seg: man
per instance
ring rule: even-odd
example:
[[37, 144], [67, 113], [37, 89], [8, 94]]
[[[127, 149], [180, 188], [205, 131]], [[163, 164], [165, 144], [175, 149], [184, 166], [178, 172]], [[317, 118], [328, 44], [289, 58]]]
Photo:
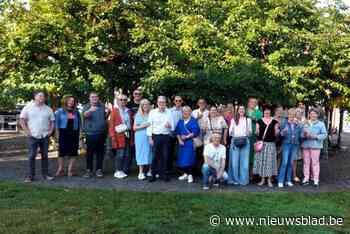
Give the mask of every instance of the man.
[[84, 176], [86, 178], [91, 178], [93, 174], [93, 157], [96, 153], [96, 178], [103, 178], [103, 168], [104, 150], [104, 146], [106, 135], [106, 130], [107, 126], [106, 121], [106, 113], [105, 106], [99, 100], [98, 94], [92, 91], [89, 96], [89, 100], [90, 102], [83, 107], [83, 131], [85, 132], [86, 138], [87, 151], [86, 156], [86, 172]]
[[134, 116], [137, 112], [140, 104], [140, 102], [143, 98], [141, 90], [139, 88], [135, 90], [134, 89], [133, 96], [133, 100], [126, 106], [131, 110], [132, 110]]
[[152, 175], [148, 181], [153, 182], [156, 180], [156, 174], [159, 174], [164, 181], [169, 181], [170, 179], [168, 173], [168, 167], [170, 140], [170, 136], [171, 132], [175, 129], [174, 125], [174, 121], [171, 114], [171, 111], [166, 108], [166, 98], [163, 96], [159, 96], [157, 100], [157, 104], [158, 108], [152, 110], [149, 115], [148, 121], [150, 125], [147, 129], [147, 137], [148, 135], [150, 145], [153, 146], [154, 152], [154, 156], [151, 167], [152, 171]]
[[205, 146], [203, 155], [204, 157], [204, 163], [202, 168], [203, 180], [203, 189], [208, 191], [209, 187], [209, 179], [211, 176], [214, 180], [214, 186], [218, 186], [220, 182], [227, 180], [228, 176], [225, 171], [226, 157], [226, 148], [224, 145], [220, 144], [221, 140], [221, 134], [214, 133], [211, 138], [212, 142]]
[[[170, 109], [173, 121], [174, 130], [176, 128], [177, 124], [182, 118], [182, 107], [183, 101], [181, 96], [175, 96], [173, 101], [174, 105], [175, 106]], [[170, 174], [172, 170], [173, 160], [174, 155], [176, 155], [176, 150], [177, 140], [175, 132], [173, 131], [170, 136], [170, 141], [168, 167], [168, 171]]]
[[55, 118], [52, 109], [45, 104], [46, 95], [42, 92], [38, 92], [34, 94], [34, 101], [26, 105], [23, 109], [20, 114], [20, 124], [28, 138], [29, 146], [29, 172], [24, 181], [28, 183], [33, 181], [35, 176], [35, 160], [39, 147], [41, 154], [41, 159], [42, 175], [44, 180], [53, 180], [54, 178], [48, 174], [48, 154], [49, 138], [52, 134], [54, 129], [54, 124]]

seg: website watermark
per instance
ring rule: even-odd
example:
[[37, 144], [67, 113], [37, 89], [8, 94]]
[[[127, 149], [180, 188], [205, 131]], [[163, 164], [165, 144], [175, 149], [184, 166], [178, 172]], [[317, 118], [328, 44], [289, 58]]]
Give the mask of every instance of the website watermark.
[[227, 226], [340, 226], [344, 224], [344, 217], [327, 216], [321, 216], [317, 217], [313, 216], [306, 216], [282, 217], [275, 217], [271, 216], [259, 217], [222, 217], [219, 215], [215, 214], [209, 217], [209, 225], [213, 227], [217, 227], [222, 225]]

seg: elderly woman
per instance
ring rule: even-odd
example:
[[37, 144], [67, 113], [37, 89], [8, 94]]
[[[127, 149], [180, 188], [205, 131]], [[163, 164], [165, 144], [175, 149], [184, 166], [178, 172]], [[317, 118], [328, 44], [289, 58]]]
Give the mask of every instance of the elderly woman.
[[149, 167], [149, 172], [148, 170], [147, 176], [151, 176], [150, 166], [152, 162], [152, 148], [148, 140], [147, 132], [147, 128], [150, 124], [148, 122], [148, 116], [151, 108], [150, 103], [147, 99], [142, 99], [140, 102], [139, 109], [135, 116], [134, 124], [133, 128], [135, 132], [135, 146], [136, 160], [138, 167], [139, 165], [139, 169], [138, 180], [142, 180], [146, 179], [145, 173], [144, 171], [145, 167]]
[[187, 178], [188, 183], [193, 183], [193, 167], [195, 163], [195, 149], [193, 141], [193, 138], [197, 137], [200, 133], [200, 129], [196, 119], [191, 117], [192, 109], [188, 106], [182, 107], [182, 119], [178, 123], [175, 130], [179, 144], [178, 156], [177, 160], [177, 164], [185, 173], [177, 179], [182, 180], [186, 180]]
[[277, 121], [271, 117], [271, 110], [269, 107], [265, 107], [263, 114], [263, 118], [257, 121], [256, 130], [258, 140], [263, 142], [263, 146], [261, 150], [256, 153], [253, 170], [253, 173], [261, 176], [261, 181], [257, 184], [260, 186], [264, 185], [267, 177], [267, 182], [269, 187], [273, 187], [271, 177], [277, 175], [277, 165], [276, 158], [277, 154], [276, 147], [276, 138], [279, 134], [279, 125]]
[[117, 106], [113, 107], [110, 115], [109, 126], [109, 133], [111, 138], [112, 148], [115, 149], [115, 170], [114, 177], [120, 179], [127, 177], [129, 163], [130, 157], [130, 150], [131, 136], [130, 132], [131, 128], [131, 114], [130, 110], [126, 107], [127, 99], [126, 95], [121, 94], [117, 96]]
[[319, 182], [320, 164], [319, 162], [320, 152], [323, 147], [323, 142], [327, 136], [327, 131], [324, 122], [318, 120], [318, 112], [314, 109], [309, 110], [309, 121], [305, 124], [302, 132], [302, 136], [304, 140], [302, 144], [303, 158], [303, 172], [304, 176], [302, 184], [307, 185], [309, 184], [310, 174], [310, 165], [314, 181], [314, 186], [317, 187], [319, 186]]
[[288, 109], [288, 117], [287, 121], [283, 121], [280, 130], [281, 130], [280, 134], [282, 142], [282, 158], [279, 169], [278, 183], [278, 187], [283, 188], [285, 181], [287, 186], [293, 186], [292, 179], [292, 170], [293, 161], [297, 159], [300, 146], [300, 143], [302, 127], [297, 122], [295, 109]]
[[222, 138], [221, 142], [226, 146], [227, 144], [228, 126], [223, 116], [220, 114], [215, 106], [212, 106], [210, 109], [209, 115], [206, 119], [205, 124], [205, 128], [204, 143], [205, 145], [210, 143], [211, 138], [212, 134], [216, 133], [221, 134]]

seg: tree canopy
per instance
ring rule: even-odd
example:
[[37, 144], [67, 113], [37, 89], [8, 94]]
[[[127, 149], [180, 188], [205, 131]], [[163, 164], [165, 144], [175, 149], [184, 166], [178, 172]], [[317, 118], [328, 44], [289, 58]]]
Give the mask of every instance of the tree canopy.
[[320, 8], [314, 0], [299, 1], [295, 0], [146, 0], [38, 0], [29, 2], [29, 8], [20, 1], [2, 1], [0, 7], [0, 105], [4, 106], [20, 100], [27, 99], [34, 89], [43, 89], [54, 95], [74, 94], [82, 101], [87, 98], [87, 93], [92, 90], [98, 91], [103, 97], [112, 97], [114, 88], [121, 88], [127, 93], [140, 85], [151, 99], [160, 94], [171, 96], [176, 94], [183, 95], [190, 104], [200, 97], [206, 98], [212, 103], [243, 101], [249, 96], [255, 96], [268, 102], [287, 105], [300, 101], [311, 103], [331, 104], [347, 108], [350, 106], [350, 81], [349, 76], [350, 64], [350, 18], [339, 0], [336, 5]]

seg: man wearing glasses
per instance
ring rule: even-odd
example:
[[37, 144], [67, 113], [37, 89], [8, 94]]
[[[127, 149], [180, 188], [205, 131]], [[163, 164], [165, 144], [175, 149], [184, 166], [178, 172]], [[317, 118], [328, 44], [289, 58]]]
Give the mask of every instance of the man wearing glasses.
[[[174, 106], [170, 109], [171, 113], [174, 122], [173, 124], [174, 126], [174, 130], [176, 128], [177, 124], [182, 118], [182, 110], [183, 100], [181, 96], [175, 96], [174, 99]], [[172, 131], [170, 137], [169, 157], [168, 164], [168, 170], [170, 174], [172, 170], [172, 168], [174, 155], [176, 155], [176, 150], [177, 140], [176, 135], [174, 131]]]
[[148, 135], [150, 145], [153, 146], [154, 152], [154, 156], [151, 167], [152, 171], [152, 175], [149, 180], [149, 182], [154, 182], [156, 179], [156, 174], [159, 174], [163, 180], [167, 182], [170, 180], [168, 171], [168, 167], [170, 140], [170, 135], [175, 129], [174, 125], [174, 121], [172, 117], [171, 112], [166, 106], [166, 98], [163, 96], [159, 96], [157, 100], [157, 104], [158, 108], [151, 110], [149, 116], [148, 121], [150, 125], [147, 129], [147, 137]]
[[127, 107], [132, 110], [133, 114], [135, 115], [137, 113], [140, 103], [140, 102], [143, 98], [141, 90], [139, 88], [135, 90], [134, 89], [133, 96], [133, 100], [128, 103]]

